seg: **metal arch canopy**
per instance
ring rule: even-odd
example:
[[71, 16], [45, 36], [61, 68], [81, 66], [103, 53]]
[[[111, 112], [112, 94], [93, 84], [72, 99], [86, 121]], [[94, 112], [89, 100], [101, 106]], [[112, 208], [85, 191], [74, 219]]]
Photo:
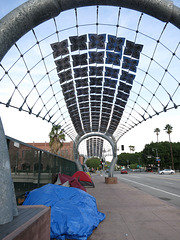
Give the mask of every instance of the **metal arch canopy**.
[[[73, 8], [86, 6], [99, 5], [106, 5], [119, 6], [141, 11], [161, 20], [166, 22], [170, 22], [176, 26], [176, 27], [180, 28], [180, 10], [178, 7], [174, 6], [172, 1], [148, 0], [121, 0], [117, 1], [113, 0], [99, 0], [95, 1], [87, 0], [82, 1], [62, 0], [30, 0], [16, 9], [11, 12], [0, 21], [0, 42], [1, 46], [0, 53], [0, 59], [4, 58], [3, 57], [13, 44], [21, 37], [30, 30], [41, 23], [53, 17], [57, 16], [61, 12]], [[112, 166], [110, 170], [110, 177], [113, 170], [113, 166], [116, 161], [116, 145], [112, 142], [113, 153], [113, 157]], [[92, 133], [92, 136], [96, 136], [96, 134]], [[126, 65], [128, 65], [128, 61], [126, 61]]]
[[109, 170], [109, 177], [112, 177], [113, 175], [114, 167], [117, 161], [117, 145], [114, 139], [112, 138], [114, 137], [110, 137], [100, 133], [89, 133], [85, 135], [78, 139], [77, 140], [75, 144], [74, 142], [74, 148], [75, 160], [79, 170], [82, 170], [82, 166], [80, 164], [78, 156], [78, 149], [81, 142], [86, 139], [90, 137], [94, 137], [95, 136], [100, 137], [106, 140], [110, 143], [111, 147], [112, 147], [113, 157]]
[[172, 1], [164, 0], [165, 1], [157, 0], [82, 0], [84, 1], [76, 0], [29, 0], [8, 14], [2, 19], [0, 21], [0, 61], [15, 42], [31, 29], [48, 20], [59, 15], [63, 11], [79, 7], [97, 5], [103, 5], [118, 6], [132, 9], [143, 12], [165, 22], [169, 22], [176, 26], [176, 27], [180, 28], [180, 8], [174, 5]]

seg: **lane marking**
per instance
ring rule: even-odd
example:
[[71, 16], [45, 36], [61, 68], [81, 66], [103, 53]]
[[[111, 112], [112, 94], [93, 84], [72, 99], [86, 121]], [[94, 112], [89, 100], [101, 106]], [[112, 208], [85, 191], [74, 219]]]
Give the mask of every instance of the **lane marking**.
[[143, 177], [137, 176], [131, 176], [130, 177], [137, 178], [141, 178]]
[[174, 183], [165, 181], [162, 183], [171, 184], [169, 185], [174, 185]]
[[[180, 181], [180, 177], [179, 176], [171, 175], [163, 175], [157, 174], [159, 175], [152, 175], [154, 176], [148, 175], [145, 176], [148, 178], [152, 178], [161, 179], [165, 179], [168, 180], [166, 179], [173, 181]], [[129, 178], [131, 175], [131, 178], [133, 174], [129, 174]], [[175, 176], [172, 178], [170, 177]], [[143, 177], [142, 175], [141, 177]]]
[[179, 195], [165, 191], [154, 187], [151, 187], [151, 186], [140, 183], [127, 179], [119, 177], [119, 178], [124, 180], [127, 181], [137, 184], [141, 185], [145, 187], [151, 188], [151, 189], [165, 193], [173, 196], [178, 197], [180, 198], [180, 195]]

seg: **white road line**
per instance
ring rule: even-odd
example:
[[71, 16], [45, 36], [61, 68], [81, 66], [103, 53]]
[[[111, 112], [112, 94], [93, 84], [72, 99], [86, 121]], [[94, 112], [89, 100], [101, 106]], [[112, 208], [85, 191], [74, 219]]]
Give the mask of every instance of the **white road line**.
[[171, 184], [169, 185], [174, 185], [174, 183], [165, 181], [162, 183]]
[[149, 186], [144, 184], [140, 183], [127, 179], [119, 177], [119, 178], [133, 183], [141, 185], [145, 187], [151, 188], [151, 189], [165, 193], [173, 196], [178, 197], [180, 198], [180, 195], [174, 194], [160, 189]]
[[141, 178], [143, 177], [137, 176], [132, 176], [131, 174], [131, 177], [136, 178]]

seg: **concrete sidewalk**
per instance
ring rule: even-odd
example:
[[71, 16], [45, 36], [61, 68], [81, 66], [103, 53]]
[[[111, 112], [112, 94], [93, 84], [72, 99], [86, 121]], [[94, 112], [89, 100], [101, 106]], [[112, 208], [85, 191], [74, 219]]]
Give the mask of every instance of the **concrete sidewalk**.
[[170, 205], [166, 202], [145, 193], [118, 180], [118, 184], [105, 184], [105, 177], [94, 174], [92, 178], [95, 184], [95, 188], [88, 188], [87, 191], [96, 198], [98, 210], [106, 214], [106, 219], [99, 224], [98, 228], [94, 230], [92, 235], [87, 240], [180, 240], [180, 208]]

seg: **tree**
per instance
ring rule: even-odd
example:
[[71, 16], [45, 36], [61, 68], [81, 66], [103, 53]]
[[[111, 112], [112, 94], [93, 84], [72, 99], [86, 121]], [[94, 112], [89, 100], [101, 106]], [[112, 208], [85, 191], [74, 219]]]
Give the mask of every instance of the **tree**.
[[100, 166], [101, 162], [99, 158], [91, 158], [86, 161], [86, 165], [91, 169], [93, 168], [96, 169]]
[[154, 131], [156, 133], [157, 137], [157, 142], [159, 142], [158, 135], [159, 137], [160, 129], [159, 128], [155, 128]]
[[173, 156], [172, 145], [170, 135], [172, 132], [173, 128], [170, 124], [166, 124], [165, 128], [164, 129], [169, 136], [169, 140], [171, 153], [172, 168], [173, 170], [174, 168], [174, 163]]
[[51, 151], [52, 153], [57, 155], [59, 150], [60, 150], [63, 145], [63, 143], [65, 140], [65, 135], [63, 130], [62, 130], [60, 125], [53, 125], [53, 126], [50, 133], [49, 134], [50, 140], [49, 145], [51, 149]]
[[133, 154], [129, 153], [122, 153], [117, 156], [118, 157], [117, 164], [120, 166], [126, 166], [132, 164], [142, 164], [139, 159], [141, 159], [141, 153], [137, 153], [137, 152]]

